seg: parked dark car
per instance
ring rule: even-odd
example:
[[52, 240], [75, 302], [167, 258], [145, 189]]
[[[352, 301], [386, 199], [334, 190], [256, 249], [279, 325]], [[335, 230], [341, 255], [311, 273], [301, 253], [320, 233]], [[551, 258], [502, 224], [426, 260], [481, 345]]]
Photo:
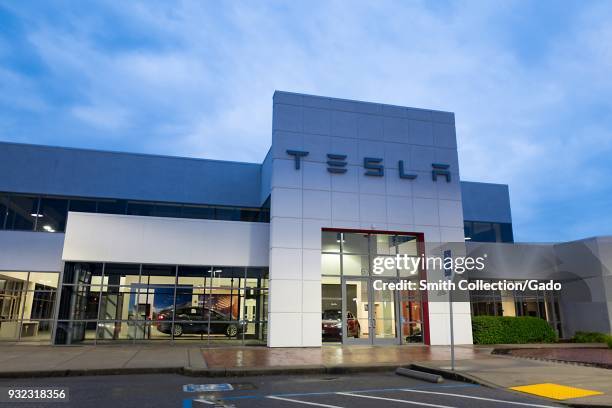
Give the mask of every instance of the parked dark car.
[[234, 337], [244, 332], [246, 328], [246, 322], [234, 320], [229, 316], [218, 311], [202, 307], [184, 307], [177, 308], [174, 327], [172, 325], [172, 311], [168, 310], [160, 313], [157, 318], [158, 319], [157, 328], [161, 333], [171, 334], [173, 329], [175, 338], [184, 334], [207, 334], [210, 326], [210, 334], [224, 334], [228, 337]]
[[[322, 315], [322, 338], [329, 340], [342, 340], [342, 318], [341, 320], [342, 312], [339, 310], [325, 310]], [[360, 326], [358, 321], [351, 312], [347, 312], [346, 318], [348, 330], [347, 331], [347, 337], [360, 338]]]

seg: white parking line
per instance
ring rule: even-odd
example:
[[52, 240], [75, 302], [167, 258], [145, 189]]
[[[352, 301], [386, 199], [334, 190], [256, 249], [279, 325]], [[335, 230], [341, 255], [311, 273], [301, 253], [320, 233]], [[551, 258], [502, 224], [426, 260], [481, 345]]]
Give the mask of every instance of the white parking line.
[[193, 401], [202, 403], [210, 405], [214, 405], [218, 404], [216, 402], [204, 399], [194, 399]]
[[439, 408], [456, 408], [451, 406], [431, 404], [420, 402], [389, 398], [369, 396], [370, 395], [363, 395], [345, 392], [337, 392], [336, 394], [349, 396], [356, 397], [373, 399], [387, 401], [397, 402], [415, 405], [421, 406], [425, 406]]
[[332, 405], [317, 403], [292, 399], [282, 397], [272, 396], [267, 396], [266, 398], [278, 400], [291, 402], [321, 407], [332, 408], [343, 408], [343, 407]]
[[421, 393], [428, 394], [443, 395], [464, 398], [480, 400], [486, 401], [503, 403], [517, 405], [534, 407], [545, 408], [555, 408], [554, 406], [526, 403], [510, 401], [481, 397], [474, 396], [470, 396], [459, 394], [428, 391], [409, 389], [404, 389], [401, 391], [408, 392]]

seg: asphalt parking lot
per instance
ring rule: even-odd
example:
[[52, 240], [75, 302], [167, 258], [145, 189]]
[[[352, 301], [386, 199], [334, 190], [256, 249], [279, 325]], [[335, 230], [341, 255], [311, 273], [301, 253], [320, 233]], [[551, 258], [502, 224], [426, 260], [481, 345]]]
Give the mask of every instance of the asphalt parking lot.
[[390, 407], [420, 406], [445, 408], [450, 407], [516, 407], [520, 406], [543, 407], [556, 407], [561, 406], [541, 399], [509, 391], [492, 389], [476, 385], [450, 381], [440, 384], [434, 384], [398, 376], [392, 373], [357, 374], [355, 375], [270, 378], [248, 379], [247, 383], [242, 380], [233, 384], [239, 387], [257, 383], [257, 390], [243, 390], [212, 393], [202, 393], [197, 397], [184, 401], [184, 407], [263, 407], [292, 407], [296, 408], [313, 406], [335, 408]]
[[[389, 372], [331, 376], [327, 375], [215, 378], [191, 377], [169, 374], [99, 376], [5, 380], [0, 380], [0, 387], [59, 387], [69, 389], [70, 401], [63, 403], [0, 403], [0, 406], [33, 407], [110, 407], [114, 408], [131, 407], [245, 407], [329, 407], [333, 408], [390, 407], [420, 406], [425, 407], [556, 407], [560, 406], [545, 400], [514, 392], [492, 389], [476, 385], [450, 381], [439, 384], [434, 384], [399, 376]], [[232, 391], [190, 392], [183, 391], [193, 384], [197, 389], [200, 385], [230, 383]]]

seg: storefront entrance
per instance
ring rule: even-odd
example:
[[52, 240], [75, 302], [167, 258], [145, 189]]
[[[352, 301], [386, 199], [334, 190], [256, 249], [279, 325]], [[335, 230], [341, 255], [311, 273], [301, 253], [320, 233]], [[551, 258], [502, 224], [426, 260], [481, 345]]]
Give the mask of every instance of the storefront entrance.
[[[423, 343], [423, 335], [421, 297], [419, 291], [407, 291], [390, 290], [382, 284], [419, 278], [417, 274], [406, 275], [397, 270], [387, 270], [381, 274], [373, 274], [373, 260], [378, 257], [389, 257], [401, 254], [416, 256], [417, 252], [416, 237], [411, 235], [399, 235], [353, 232], [323, 231], [322, 246], [322, 337], [324, 342], [340, 342], [347, 344], [381, 345], [388, 344]], [[375, 281], [380, 281], [374, 288]]]
[[346, 328], [343, 332], [343, 343], [348, 344], [399, 344], [397, 333], [397, 304], [394, 292], [387, 290], [381, 291], [372, 289], [372, 278], [342, 278], [343, 318], [342, 327]]

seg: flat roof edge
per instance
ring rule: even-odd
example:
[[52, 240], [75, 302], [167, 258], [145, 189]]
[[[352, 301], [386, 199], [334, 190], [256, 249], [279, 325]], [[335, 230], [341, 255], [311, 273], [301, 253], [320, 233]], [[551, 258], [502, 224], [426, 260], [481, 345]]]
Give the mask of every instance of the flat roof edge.
[[235, 161], [227, 160], [211, 159], [192, 157], [167, 155], [148, 153], [130, 152], [98, 149], [62, 146], [25, 143], [4, 141], [0, 140], [0, 147], [3, 145], [8, 145], [24, 147], [29, 147], [45, 149], [60, 150], [76, 151], [107, 154], [132, 156], [136, 156], [154, 158], [172, 159], [185, 160], [202, 161], [216, 163], [224, 163], [236, 165], [255, 166], [261, 166], [261, 163]]
[[426, 112], [435, 112], [440, 113], [451, 114], [454, 116], [455, 113], [451, 111], [440, 110], [436, 109], [419, 108], [415, 107], [376, 102], [353, 99], [341, 98], [318, 95], [296, 92], [285, 91], [279, 90], [274, 90], [273, 97], [277, 94], [293, 95], [298, 96], [305, 96], [309, 97], [326, 99], [335, 101], [348, 102], [367, 104], [374, 105], [379, 105], [388, 107], [408, 109]]

